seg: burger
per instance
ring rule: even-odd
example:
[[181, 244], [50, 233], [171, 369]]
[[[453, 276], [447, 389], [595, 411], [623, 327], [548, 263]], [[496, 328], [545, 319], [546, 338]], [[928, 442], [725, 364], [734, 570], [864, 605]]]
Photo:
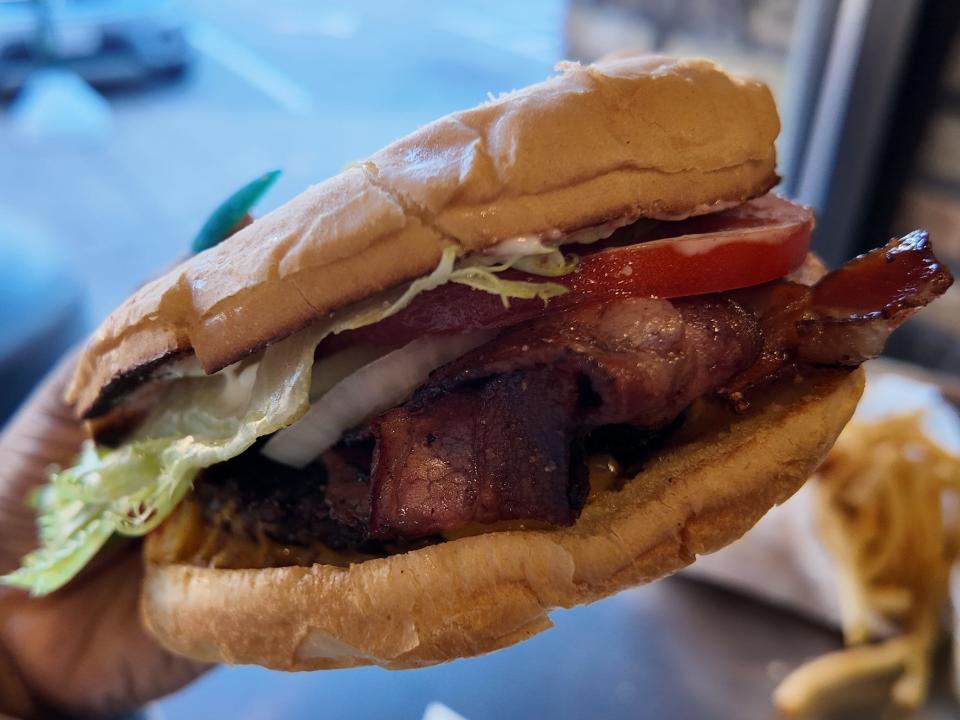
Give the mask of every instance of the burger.
[[550, 627], [549, 610], [584, 603], [666, 576], [743, 535], [770, 507], [787, 499], [818, 465], [853, 411], [864, 385], [860, 364], [880, 352], [890, 331], [952, 283], [920, 230], [828, 272], [809, 251], [813, 212], [769, 192], [776, 183], [774, 142], [780, 125], [770, 91], [757, 80], [730, 76], [709, 61], [627, 56], [587, 65], [562, 64], [556, 77], [439, 119], [319, 184], [140, 289], [106, 319], [84, 348], [67, 396], [92, 433], [75, 465], [55, 472], [37, 495], [41, 544], [5, 582], [43, 594], [65, 585], [112, 537], [144, 536], [143, 622], [163, 645], [190, 658], [300, 670], [376, 664], [390, 669], [424, 666], [504, 648]]

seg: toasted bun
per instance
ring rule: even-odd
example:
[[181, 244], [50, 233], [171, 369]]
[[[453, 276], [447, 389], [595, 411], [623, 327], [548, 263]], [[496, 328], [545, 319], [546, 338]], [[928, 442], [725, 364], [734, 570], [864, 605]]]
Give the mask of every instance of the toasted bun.
[[774, 141], [780, 126], [771, 94], [761, 82], [728, 76], [709, 61], [636, 56], [613, 59], [589, 66], [562, 64], [556, 77], [429, 124], [338, 175], [311, 188], [211, 250], [199, 254], [136, 292], [100, 326], [80, 359], [67, 398], [87, 418], [107, 411], [109, 402], [172, 357], [195, 354], [205, 372], [211, 373], [339, 308], [429, 272], [438, 263], [443, 247], [453, 244], [472, 252], [519, 235], [544, 234], [553, 237], [604, 223], [627, 223], [643, 217], [674, 219], [716, 210], [766, 192], [776, 182]]
[[183, 565], [148, 564], [141, 609], [147, 626], [169, 650], [201, 660], [258, 664], [285, 670], [336, 668], [372, 664], [394, 669], [423, 666], [491, 651], [516, 643], [550, 627], [548, 610], [591, 601], [674, 572], [740, 537], [767, 511], [793, 494], [823, 458], [854, 410], [863, 386], [863, 372], [831, 370], [814, 372], [799, 383], [785, 382], [770, 388], [746, 415], [713, 417], [706, 411], [688, 421], [670, 446], [658, 454], [646, 470], [619, 490], [599, 493], [569, 530], [499, 532], [464, 538], [343, 568], [327, 565], [249, 570], [222, 570]]

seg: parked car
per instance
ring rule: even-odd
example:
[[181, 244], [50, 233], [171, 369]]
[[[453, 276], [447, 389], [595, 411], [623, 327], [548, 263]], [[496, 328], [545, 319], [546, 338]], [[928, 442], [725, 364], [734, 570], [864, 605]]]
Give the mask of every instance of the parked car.
[[186, 39], [183, 17], [175, 3], [165, 0], [0, 0], [0, 94], [9, 94], [19, 89], [32, 71], [45, 64], [58, 63], [74, 71], [94, 86], [105, 87], [130, 84], [157, 77], [179, 76], [190, 63], [190, 49]]

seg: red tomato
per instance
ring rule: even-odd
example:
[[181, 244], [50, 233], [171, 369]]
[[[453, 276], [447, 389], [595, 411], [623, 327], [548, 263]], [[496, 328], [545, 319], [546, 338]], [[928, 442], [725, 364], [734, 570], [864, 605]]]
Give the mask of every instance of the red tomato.
[[[727, 211], [688, 219], [683, 221], [658, 223], [636, 243], [637, 235], [643, 232], [637, 225], [621, 230], [617, 245], [584, 257], [576, 273], [560, 280], [578, 295], [595, 292], [621, 296], [679, 297], [713, 293], [761, 284], [784, 276], [801, 265], [808, 251], [814, 220], [812, 210], [772, 194], [768, 194]], [[634, 244], [622, 245], [625, 240], [634, 240]]]
[[770, 193], [729, 210], [674, 222], [638, 223], [618, 230], [611, 238], [595, 245], [572, 245], [565, 248], [581, 256], [576, 271], [561, 278], [542, 278], [512, 271], [503, 275], [512, 279], [559, 282], [571, 291], [546, 303], [539, 300], [512, 300], [506, 308], [498, 296], [451, 283], [419, 295], [406, 309], [378, 323], [327, 339], [321, 347], [324, 354], [359, 342], [390, 345], [401, 344], [424, 334], [440, 334], [502, 327], [583, 302], [614, 297], [679, 297], [719, 292], [755, 285], [778, 279], [800, 266], [807, 254], [814, 221], [812, 211]]

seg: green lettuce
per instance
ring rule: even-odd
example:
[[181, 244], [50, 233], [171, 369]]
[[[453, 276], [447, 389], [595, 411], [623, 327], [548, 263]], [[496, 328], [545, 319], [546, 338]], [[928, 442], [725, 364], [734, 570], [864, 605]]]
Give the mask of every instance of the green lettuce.
[[419, 294], [451, 281], [500, 296], [507, 304], [511, 298], [553, 298], [568, 290], [558, 283], [505, 280], [497, 275], [513, 266], [538, 275], [556, 276], [571, 271], [574, 265], [555, 250], [531, 258], [518, 257], [494, 264], [476, 258], [457, 264], [457, 248], [447, 247], [434, 271], [392, 294], [370, 299], [334, 316], [330, 321], [297, 333], [268, 347], [255, 359], [242, 361], [211, 376], [182, 378], [172, 382], [168, 392], [130, 438], [117, 449], [104, 449], [87, 442], [73, 467], [52, 472], [47, 484], [33, 496], [38, 513], [40, 547], [22, 559], [21, 567], [0, 581], [42, 595], [54, 591], [72, 579], [113, 535], [142, 536], [156, 528], [188, 493], [199, 470], [239, 455], [260, 438], [295, 422], [308, 408], [315, 348], [325, 336], [375, 323], [403, 309]]

